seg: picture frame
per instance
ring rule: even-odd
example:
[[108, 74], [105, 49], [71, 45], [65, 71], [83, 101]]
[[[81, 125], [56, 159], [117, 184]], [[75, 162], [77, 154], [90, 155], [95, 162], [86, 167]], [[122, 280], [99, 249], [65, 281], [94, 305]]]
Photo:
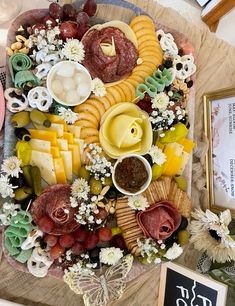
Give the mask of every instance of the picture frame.
[[227, 286], [206, 276], [199, 274], [199, 273], [177, 264], [170, 262], [162, 264], [161, 268], [160, 281], [158, 304], [157, 306], [167, 306], [171, 305], [182, 306], [226, 306], [227, 290]]
[[205, 94], [203, 97], [204, 109], [204, 127], [205, 133], [209, 141], [209, 147], [206, 159], [206, 181], [209, 199], [209, 207], [211, 211], [218, 213], [226, 209], [230, 209], [232, 217], [235, 218], [235, 88], [222, 90]]

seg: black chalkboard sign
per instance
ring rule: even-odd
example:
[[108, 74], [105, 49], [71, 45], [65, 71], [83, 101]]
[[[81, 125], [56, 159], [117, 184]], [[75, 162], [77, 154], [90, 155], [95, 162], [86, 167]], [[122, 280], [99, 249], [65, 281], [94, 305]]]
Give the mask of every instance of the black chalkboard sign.
[[224, 285], [207, 277], [200, 275], [200, 274], [176, 264], [170, 262], [162, 265], [161, 272], [158, 306], [226, 306], [226, 301], [227, 287]]

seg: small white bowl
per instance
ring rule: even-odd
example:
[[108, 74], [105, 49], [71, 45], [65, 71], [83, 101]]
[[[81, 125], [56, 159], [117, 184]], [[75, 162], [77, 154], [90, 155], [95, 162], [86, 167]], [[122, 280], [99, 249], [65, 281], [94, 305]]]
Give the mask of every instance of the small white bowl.
[[[147, 189], [151, 182], [152, 178], [152, 171], [151, 167], [149, 163], [143, 156], [136, 154], [128, 154], [119, 158], [116, 162], [113, 170], [112, 177], [113, 183], [117, 190], [126, 195], [131, 196], [137, 195], [142, 193]], [[135, 193], [130, 193], [132, 192], [127, 191], [119, 186], [116, 181], [115, 176], [115, 172], [117, 165], [125, 159], [131, 157], [135, 157], [142, 161], [146, 169], [148, 174], [148, 178], [144, 184], [142, 185], [140, 190]]]
[[[53, 66], [50, 70], [47, 77], [47, 88], [50, 94], [56, 102], [57, 102], [65, 106], [75, 106], [81, 104], [90, 96], [91, 90], [91, 84], [92, 80], [89, 72], [84, 66], [76, 62], [70, 61], [61, 61]], [[89, 84], [88, 85], [89, 89], [89, 93], [80, 100], [79, 101], [75, 101], [72, 103], [67, 103], [67, 102], [60, 99], [55, 93], [52, 88], [52, 82], [55, 77], [55, 76], [61, 65], [66, 65], [66, 63], [68, 63], [74, 65], [77, 71], [84, 73], [84, 75], [88, 80]]]

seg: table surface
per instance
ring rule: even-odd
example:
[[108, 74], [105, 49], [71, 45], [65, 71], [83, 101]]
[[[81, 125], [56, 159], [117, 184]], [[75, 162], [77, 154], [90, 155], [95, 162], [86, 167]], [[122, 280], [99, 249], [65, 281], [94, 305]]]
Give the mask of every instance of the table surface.
[[[196, 59], [197, 63], [195, 112], [196, 116], [194, 130], [194, 137], [197, 143], [197, 148], [194, 154], [193, 165], [193, 172], [192, 197], [194, 207], [199, 207], [206, 208], [208, 203], [207, 192], [204, 187], [205, 183], [205, 155], [207, 147], [207, 142], [204, 136], [203, 129], [203, 104], [202, 97], [204, 93], [214, 91], [220, 88], [231, 87], [235, 85], [235, 48], [220, 40], [206, 29], [198, 28], [184, 19], [176, 12], [170, 9], [164, 8], [152, 0], [128, 0], [141, 7], [156, 19], [159, 23], [164, 24], [188, 36], [196, 49]], [[0, 297], [26, 305], [34, 306], [66, 306], [83, 305], [81, 297], [74, 294], [63, 282], [47, 277], [43, 279], [37, 279], [31, 275], [14, 271], [14, 269], [7, 264], [4, 258], [0, 264], [0, 272], [4, 277], [0, 277]], [[159, 282], [159, 268], [155, 268], [137, 279], [129, 283], [124, 295], [120, 300], [109, 304], [115, 306], [122, 305], [129, 306], [150, 306], [157, 305], [158, 290]], [[190, 244], [186, 249], [184, 255], [180, 257], [179, 262], [185, 266], [194, 269], [199, 255]], [[46, 6], [48, 2], [44, 0], [34, 1], [27, 0], [23, 2], [25, 10], [37, 6]]]

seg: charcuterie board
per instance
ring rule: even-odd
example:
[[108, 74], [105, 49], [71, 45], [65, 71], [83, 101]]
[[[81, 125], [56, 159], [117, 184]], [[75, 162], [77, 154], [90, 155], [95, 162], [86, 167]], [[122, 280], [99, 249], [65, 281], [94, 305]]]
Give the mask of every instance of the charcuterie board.
[[[46, 55], [40, 54], [38, 36], [51, 30], [51, 18], [48, 28], [31, 29], [48, 15], [48, 9], [36, 9], [23, 13], [12, 24], [8, 34], [9, 62], [6, 89], [22, 87], [23, 93], [20, 102], [21, 112], [29, 112], [31, 123], [23, 124], [17, 129], [12, 124], [19, 113], [11, 99], [20, 93], [5, 92], [8, 109], [5, 121], [4, 159], [8, 160], [16, 151], [27, 187], [33, 190], [26, 204], [20, 197], [16, 201], [19, 206], [3, 233], [3, 249], [8, 262], [17, 269], [41, 277], [47, 275], [64, 279], [75, 293], [86, 293], [77, 287], [84, 279], [82, 273], [99, 274], [104, 269], [106, 278], [120, 268], [119, 280], [129, 281], [164, 260], [174, 259], [181, 254], [188, 234], [186, 230], [191, 210], [191, 163], [192, 159], [195, 87], [195, 54], [192, 44], [185, 36], [154, 21], [141, 9], [125, 1], [97, 1], [98, 7], [95, 14], [88, 22], [92, 25], [77, 39], [68, 36], [68, 28], [63, 32], [63, 24], [70, 22], [62, 19], [56, 27], [61, 31], [55, 35], [57, 48]], [[22, 52], [14, 52], [12, 45], [21, 38], [21, 48], [28, 48], [24, 39], [15, 34], [25, 23], [32, 31], [29, 38], [32, 44], [28, 54], [22, 57]], [[23, 244], [34, 243], [23, 256], [19, 246], [12, 248], [12, 238], [14, 234]], [[22, 71], [30, 71], [31, 75], [26, 84], [19, 78], [22, 62], [26, 65], [32, 60], [32, 66]], [[36, 275], [33, 260], [38, 263], [40, 255], [45, 259], [46, 273]], [[14, 224], [20, 224], [28, 233], [23, 240]], [[151, 257], [145, 248], [147, 244], [160, 255]], [[74, 270], [75, 266], [85, 263], [83, 270]], [[39, 123], [39, 112], [47, 117]], [[43, 101], [36, 101], [35, 96], [44, 96]], [[30, 258], [22, 261], [27, 252], [31, 253]], [[77, 2], [76, 7], [81, 8], [83, 3]], [[49, 61], [44, 61], [45, 56], [50, 56]], [[87, 217], [84, 212], [93, 211]], [[27, 177], [29, 172], [33, 185]], [[26, 89], [30, 81], [33, 86]], [[43, 179], [39, 184], [38, 175]], [[132, 265], [133, 256], [137, 258]], [[77, 47], [77, 53], [71, 52]], [[27, 108], [22, 108], [28, 102]]]

